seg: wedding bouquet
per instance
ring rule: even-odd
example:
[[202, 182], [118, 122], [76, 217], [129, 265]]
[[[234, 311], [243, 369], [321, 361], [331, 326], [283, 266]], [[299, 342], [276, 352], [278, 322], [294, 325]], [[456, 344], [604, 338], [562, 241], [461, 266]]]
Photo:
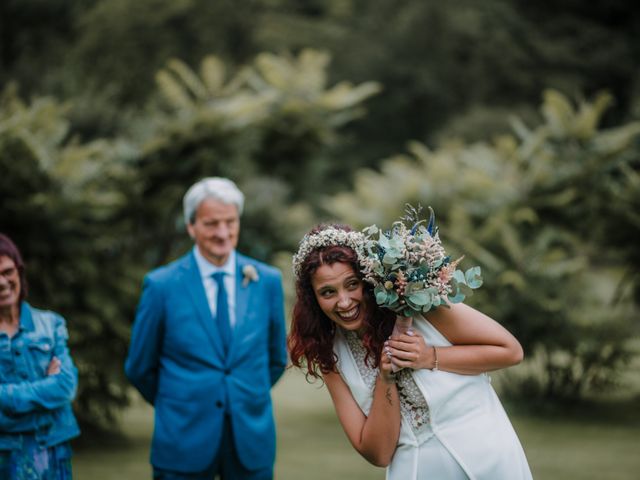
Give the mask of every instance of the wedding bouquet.
[[412, 319], [441, 306], [448, 307], [448, 303], [460, 303], [482, 285], [481, 269], [478, 265], [463, 272], [457, 268], [463, 257], [453, 260], [447, 255], [439, 237], [433, 210], [429, 207], [430, 214], [428, 222], [419, 218], [422, 208], [407, 205], [405, 216], [394, 222], [389, 230], [380, 230], [375, 224], [363, 230], [365, 237], [363, 269], [364, 279], [374, 285], [374, 292], [377, 304], [390, 309], [407, 319], [396, 326], [395, 332], [404, 333], [411, 327]]

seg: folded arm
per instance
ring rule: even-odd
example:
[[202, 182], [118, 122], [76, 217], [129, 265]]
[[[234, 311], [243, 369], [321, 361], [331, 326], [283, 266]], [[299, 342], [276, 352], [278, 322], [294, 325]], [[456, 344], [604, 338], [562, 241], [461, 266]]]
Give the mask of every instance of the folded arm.
[[486, 315], [464, 304], [454, 304], [449, 308], [440, 307], [426, 315], [429, 321], [452, 345], [444, 347], [427, 345], [423, 337], [417, 334], [392, 337], [388, 342], [393, 359], [392, 360], [398, 367], [418, 369], [423, 368], [431, 369], [435, 367], [437, 357], [438, 369], [455, 373], [472, 375], [504, 368], [520, 363], [523, 358], [523, 350], [516, 338], [502, 326]]
[[32, 412], [24, 414], [7, 414], [0, 410], [0, 432], [5, 433], [15, 433], [32, 431], [36, 429], [38, 414]]
[[53, 352], [55, 357], [59, 362], [59, 366], [55, 369], [55, 373], [40, 379], [25, 382], [0, 384], [0, 409], [4, 414], [13, 415], [59, 408], [72, 401], [76, 394], [78, 378], [77, 370], [72, 360], [67, 346], [68, 334], [62, 317], [56, 317], [55, 335]]

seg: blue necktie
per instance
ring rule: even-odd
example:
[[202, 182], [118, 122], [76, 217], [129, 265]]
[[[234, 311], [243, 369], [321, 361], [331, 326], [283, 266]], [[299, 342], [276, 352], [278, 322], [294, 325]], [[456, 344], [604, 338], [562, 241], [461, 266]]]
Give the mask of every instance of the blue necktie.
[[217, 294], [216, 319], [225, 354], [227, 353], [229, 344], [231, 339], [231, 331], [229, 310], [227, 294], [224, 283], [224, 272], [215, 272], [213, 277], [217, 284], [218, 290]]

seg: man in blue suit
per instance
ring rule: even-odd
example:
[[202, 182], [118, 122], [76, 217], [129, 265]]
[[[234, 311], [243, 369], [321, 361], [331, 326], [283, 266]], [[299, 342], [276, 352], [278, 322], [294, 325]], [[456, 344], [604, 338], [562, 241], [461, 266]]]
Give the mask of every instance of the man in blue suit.
[[238, 240], [244, 197], [232, 181], [214, 176], [199, 181], [188, 190], [184, 198], [184, 212], [187, 229], [195, 244], [193, 250], [183, 257], [146, 275], [133, 329], [125, 370], [129, 379], [147, 401], [155, 407], [155, 426], [151, 449], [151, 460], [155, 479], [172, 480], [213, 480], [218, 474], [222, 480], [257, 480], [272, 479], [275, 456], [275, 431], [270, 390], [287, 366], [281, 273], [274, 268], [235, 251]]

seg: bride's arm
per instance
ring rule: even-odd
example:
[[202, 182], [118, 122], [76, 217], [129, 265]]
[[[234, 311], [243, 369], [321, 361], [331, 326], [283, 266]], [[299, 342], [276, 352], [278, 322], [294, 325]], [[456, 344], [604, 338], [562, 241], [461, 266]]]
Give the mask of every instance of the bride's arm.
[[433, 347], [426, 344], [422, 336], [415, 334], [413, 336], [403, 335], [390, 339], [388, 344], [391, 348], [392, 360], [397, 366], [417, 369], [424, 368], [433, 369], [437, 355], [438, 369], [461, 374], [476, 374], [499, 369], [514, 365], [523, 360], [523, 350], [516, 338], [498, 323], [486, 315], [464, 304], [454, 304], [447, 308], [440, 307], [426, 315], [430, 323], [454, 345], [447, 347]]
[[394, 453], [399, 436], [401, 422], [397, 387], [390, 371], [390, 362], [385, 358], [389, 371], [378, 376], [374, 389], [372, 405], [368, 417], [363, 413], [353, 397], [350, 390], [342, 378], [338, 373], [328, 373], [323, 376], [334, 404], [339, 419], [346, 434], [354, 448], [369, 462], [377, 466], [384, 467], [390, 463]]

